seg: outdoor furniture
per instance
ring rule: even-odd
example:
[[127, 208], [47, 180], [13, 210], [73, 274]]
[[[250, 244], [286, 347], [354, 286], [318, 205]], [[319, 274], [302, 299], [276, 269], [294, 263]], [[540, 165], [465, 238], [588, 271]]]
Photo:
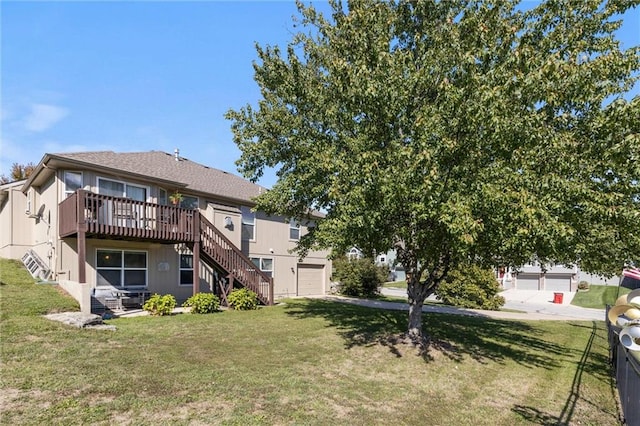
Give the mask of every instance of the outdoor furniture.
[[118, 290], [116, 292], [121, 308], [126, 307], [132, 307], [141, 308], [144, 304], [146, 300], [150, 297], [150, 292], [145, 289], [124, 289]]
[[93, 291], [93, 296], [99, 304], [103, 309], [114, 310], [121, 310], [123, 309], [120, 298], [115, 291], [111, 288], [94, 288]]

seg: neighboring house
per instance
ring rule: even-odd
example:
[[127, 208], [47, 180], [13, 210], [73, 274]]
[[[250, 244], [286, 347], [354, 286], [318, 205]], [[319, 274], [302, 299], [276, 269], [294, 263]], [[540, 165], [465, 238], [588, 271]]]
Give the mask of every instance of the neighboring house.
[[533, 290], [564, 291], [568, 292], [577, 290], [579, 272], [577, 267], [573, 266], [554, 265], [543, 268], [540, 264], [533, 262], [534, 263], [524, 265], [515, 271], [502, 268], [498, 268], [498, 278], [501, 284], [504, 289], [513, 288], [521, 290]]
[[216, 292], [224, 299], [233, 286], [244, 286], [256, 292], [263, 303], [268, 304], [282, 297], [324, 294], [328, 287], [331, 267], [327, 252], [310, 252], [302, 261], [291, 251], [300, 238], [321, 214], [312, 215], [307, 222], [300, 223], [254, 211], [253, 199], [267, 189], [234, 175], [199, 164], [179, 156], [177, 150], [174, 155], [157, 151], [133, 153], [93, 152], [46, 154], [28, 180], [0, 185], [0, 256], [22, 260], [35, 277], [58, 282], [80, 302], [84, 312], [98, 295], [147, 297], [151, 293], [172, 294], [181, 302], [197, 292]]
[[[516, 269], [512, 269], [501, 267], [495, 270], [497, 279], [503, 289], [513, 288], [523, 290], [533, 290], [560, 291], [566, 292], [577, 291], [577, 287], [580, 281], [585, 280], [591, 284], [604, 285], [619, 285], [620, 277], [607, 278], [581, 272], [578, 266], [550, 265], [544, 268], [538, 263], [533, 262]], [[390, 280], [397, 281], [406, 280], [406, 274], [402, 265], [397, 263], [395, 251], [391, 250], [385, 253], [377, 255], [375, 261], [376, 265], [381, 266], [385, 265], [390, 268]], [[352, 247], [347, 253], [347, 257], [358, 259], [364, 257], [362, 251], [356, 247]]]
[[[396, 257], [395, 250], [390, 250], [385, 253], [380, 254], [375, 257], [374, 262], [375, 266], [386, 266], [389, 270], [388, 281], [402, 281], [406, 279], [406, 275], [402, 265], [396, 264]], [[363, 252], [357, 247], [353, 246], [345, 255], [350, 259], [361, 259], [365, 257]]]
[[586, 281], [591, 284], [604, 285], [619, 285], [620, 280], [619, 277], [608, 278], [582, 272], [578, 266], [550, 265], [543, 268], [539, 263], [534, 262], [524, 265], [516, 270], [512, 270], [503, 268], [497, 268], [497, 277], [504, 289], [514, 288], [521, 290], [538, 290], [572, 292], [577, 291], [579, 282]]

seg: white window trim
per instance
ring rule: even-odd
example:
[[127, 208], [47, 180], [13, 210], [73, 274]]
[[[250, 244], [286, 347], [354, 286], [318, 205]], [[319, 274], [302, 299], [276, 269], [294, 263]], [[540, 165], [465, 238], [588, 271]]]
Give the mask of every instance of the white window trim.
[[[98, 251], [120, 251], [122, 254], [122, 264], [120, 268], [121, 274], [121, 282], [124, 283], [124, 278], [123, 274], [125, 270], [143, 270], [146, 272], [145, 277], [145, 283], [143, 287], [144, 289], [148, 289], [149, 273], [149, 254], [147, 250], [135, 249], [122, 249], [116, 248], [103, 247], [95, 249], [95, 267], [96, 275], [95, 288], [104, 288], [108, 286], [98, 286], [98, 271], [101, 269], [116, 269], [114, 268], [104, 268], [98, 267]], [[124, 268], [124, 252], [136, 252], [145, 254], [146, 262], [146, 269], [138, 268]], [[120, 289], [124, 289], [132, 287], [138, 288], [139, 286], [123, 286], [111, 286], [111, 287]]]
[[[289, 220], [289, 230], [288, 228], [289, 233], [288, 238], [289, 236], [289, 241], [300, 241], [300, 239], [302, 235], [302, 229], [300, 223], [297, 221], [293, 219]], [[298, 238], [292, 238], [291, 235], [291, 231], [294, 230], [294, 229], [298, 231]]]
[[84, 175], [82, 171], [68, 170], [64, 170], [63, 173], [63, 186], [64, 198], [66, 198], [75, 192], [76, 191], [71, 191], [67, 190], [66, 181], [66, 174], [69, 173], [79, 174], [82, 177], [80, 178], [81, 182], [80, 188], [82, 189], [84, 186]]
[[[169, 199], [168, 191], [165, 189], [161, 187], [158, 187], [158, 194], [156, 200], [157, 204], [162, 205], [168, 205]], [[163, 193], [164, 191], [164, 203], [161, 202], [161, 198], [160, 194]]]
[[[242, 234], [242, 228], [245, 224], [249, 225], [253, 225], [253, 233], [252, 238], [249, 239], [245, 241], [248, 241], [254, 242], [256, 241], [257, 229], [257, 221], [255, 212], [251, 210], [252, 209], [246, 206], [241, 206], [241, 236]], [[245, 212], [252, 215], [253, 221], [251, 222], [245, 221]]]
[[101, 180], [114, 182], [124, 184], [124, 193], [119, 197], [127, 198], [127, 186], [132, 186], [140, 188], [144, 188], [146, 192], [146, 197], [145, 202], [151, 202], [151, 196], [150, 187], [145, 185], [133, 183], [126, 181], [121, 181], [121, 180], [97, 176], [97, 190], [100, 194], [100, 182]]
[[188, 271], [186, 270], [190, 270], [193, 272], [195, 268], [194, 264], [192, 268], [182, 268], [180, 259], [182, 255], [187, 255], [192, 256], [192, 264], [193, 262], [193, 254], [191, 253], [178, 253], [178, 279], [177, 279], [179, 288], [180, 287], [191, 287], [193, 286], [193, 282], [185, 284], [181, 283], [181, 273], [183, 270]]
[[[269, 273], [270, 271], [271, 275], [269, 275], [273, 278], [275, 274], [274, 272], [275, 270], [275, 258], [271, 257], [255, 256], [250, 256], [250, 260], [251, 260], [253, 264], [253, 260], [255, 259], [259, 260], [260, 266], [259, 268], [261, 272]], [[271, 268], [273, 269], [268, 270], [262, 269], [263, 260], [265, 260], [266, 259], [271, 260]], [[255, 267], [255, 262], [254, 265]]]

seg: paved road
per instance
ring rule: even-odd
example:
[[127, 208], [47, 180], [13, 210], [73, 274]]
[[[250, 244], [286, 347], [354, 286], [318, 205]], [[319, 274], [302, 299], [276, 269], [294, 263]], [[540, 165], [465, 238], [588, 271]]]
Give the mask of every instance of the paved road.
[[[516, 310], [520, 312], [488, 311], [458, 308], [444, 305], [424, 305], [423, 312], [434, 312], [507, 319], [532, 320], [605, 320], [605, 309], [588, 309], [570, 305], [574, 293], [563, 293], [563, 304], [553, 303], [554, 297], [554, 292], [517, 290], [510, 289], [501, 293], [506, 300], [504, 308], [510, 310]], [[325, 298], [358, 305], [395, 310], [408, 310], [408, 306], [404, 304], [374, 300], [357, 299], [338, 296], [324, 296]], [[382, 293], [389, 296], [406, 297], [406, 290], [389, 288], [383, 288]], [[436, 300], [432, 295], [431, 299]]]

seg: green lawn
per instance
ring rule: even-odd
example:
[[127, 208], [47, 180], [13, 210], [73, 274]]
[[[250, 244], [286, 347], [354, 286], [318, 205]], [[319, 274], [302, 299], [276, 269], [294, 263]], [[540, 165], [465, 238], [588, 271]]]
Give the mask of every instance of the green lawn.
[[265, 424], [358, 425], [381, 424], [414, 425], [617, 424], [618, 414], [607, 358], [607, 340], [603, 322], [518, 322], [434, 314], [425, 316], [426, 329], [432, 332], [433, 343], [427, 355], [417, 356], [414, 350], [393, 338], [406, 327], [406, 313], [371, 309], [315, 299], [292, 299], [279, 306], [247, 312], [227, 311], [210, 315], [183, 314], [167, 317], [145, 317], [109, 320], [118, 331], [78, 330], [44, 319], [39, 314], [73, 308], [77, 305], [53, 286], [35, 285], [23, 269], [16, 272], [16, 263], [0, 260], [1, 282], [1, 424], [179, 424]]
[[405, 289], [407, 288], [407, 284], [406, 281], [395, 281], [391, 282], [387, 282], [383, 284], [383, 287], [392, 288], [398, 288]]
[[628, 293], [630, 290], [623, 287], [613, 286], [591, 285], [587, 292], [578, 291], [575, 295], [571, 303], [573, 305], [588, 308], [604, 309], [608, 305], [614, 305], [617, 298], [622, 295]]

